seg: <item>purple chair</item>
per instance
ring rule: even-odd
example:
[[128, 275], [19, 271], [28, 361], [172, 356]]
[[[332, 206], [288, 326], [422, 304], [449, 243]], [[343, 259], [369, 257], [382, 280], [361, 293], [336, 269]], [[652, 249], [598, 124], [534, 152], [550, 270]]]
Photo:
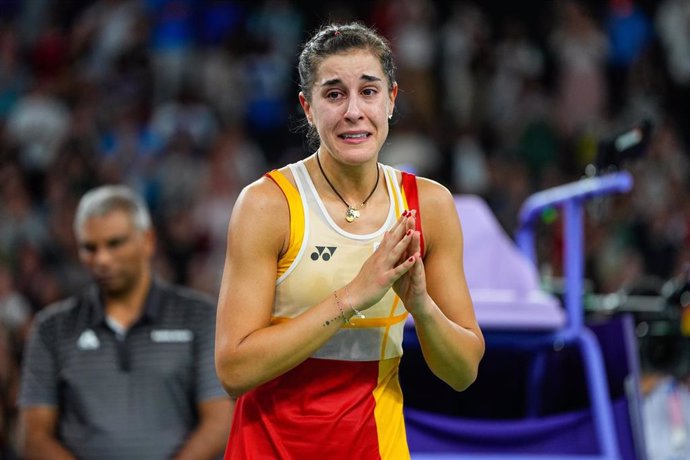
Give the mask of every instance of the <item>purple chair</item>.
[[535, 265], [523, 254], [511, 239], [503, 230], [490, 208], [482, 198], [472, 195], [460, 195], [455, 197], [456, 208], [461, 219], [464, 241], [464, 263], [467, 281], [470, 288], [478, 319], [483, 328], [494, 330], [555, 330], [564, 327], [566, 320], [565, 312], [556, 298], [541, 289], [538, 275]]
[[[527, 356], [525, 410], [521, 418], [499, 419], [475, 419], [427, 410], [423, 407], [408, 407], [405, 413], [409, 445], [414, 459], [470, 459], [491, 458], [643, 460], [645, 456], [640, 434], [637, 351], [631, 318], [619, 318], [615, 323], [594, 327], [585, 326], [583, 300], [583, 204], [593, 196], [627, 192], [633, 185], [629, 173], [622, 172], [583, 180], [533, 194], [524, 204], [520, 213], [520, 225], [515, 244], [503, 230], [485, 202], [477, 196], [456, 196], [456, 204], [464, 234], [464, 267], [477, 317], [487, 340], [487, 365], [493, 364], [490, 349], [524, 350]], [[539, 283], [534, 246], [534, 227], [543, 210], [557, 207], [563, 215], [565, 284], [565, 294], [562, 301], [542, 289]], [[586, 409], [542, 416], [543, 397], [551, 390], [548, 375], [549, 354], [555, 349], [569, 349], [581, 364]], [[406, 331], [406, 356], [417, 345], [411, 320]], [[625, 388], [625, 396], [612, 401], [609, 389], [617, 384]], [[402, 368], [401, 379], [407, 400], [409, 393]], [[597, 339], [598, 332], [605, 340]]]

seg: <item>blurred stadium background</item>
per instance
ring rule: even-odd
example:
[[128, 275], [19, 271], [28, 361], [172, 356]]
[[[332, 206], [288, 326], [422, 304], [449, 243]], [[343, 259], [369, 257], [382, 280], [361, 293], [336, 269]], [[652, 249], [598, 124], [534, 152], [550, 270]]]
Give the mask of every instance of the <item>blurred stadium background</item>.
[[[436, 179], [456, 193], [474, 193], [485, 198], [506, 230], [512, 234], [520, 205], [532, 192], [580, 178], [604, 139], [644, 118], [653, 121], [655, 128], [647, 156], [630, 166], [636, 182], [633, 193], [600, 203], [587, 221], [586, 271], [589, 290], [606, 294], [640, 284], [655, 289], [684, 270], [690, 259], [690, 0], [574, 0], [476, 1], [389, 0], [338, 2], [195, 0], [0, 0], [0, 395], [0, 456], [11, 458], [16, 419], [15, 398], [24, 339], [33, 315], [47, 304], [75, 291], [88, 281], [77, 260], [72, 221], [77, 200], [88, 188], [105, 183], [124, 182], [144, 194], [152, 210], [159, 235], [157, 270], [164, 278], [216, 294], [221, 274], [228, 217], [240, 189], [270, 169], [308, 155], [297, 98], [296, 58], [301, 43], [322, 22], [359, 20], [378, 29], [391, 41], [397, 58], [400, 93], [390, 137], [380, 159], [389, 164], [407, 164], [422, 175]], [[559, 279], [560, 234], [547, 227], [539, 249], [544, 279]]]

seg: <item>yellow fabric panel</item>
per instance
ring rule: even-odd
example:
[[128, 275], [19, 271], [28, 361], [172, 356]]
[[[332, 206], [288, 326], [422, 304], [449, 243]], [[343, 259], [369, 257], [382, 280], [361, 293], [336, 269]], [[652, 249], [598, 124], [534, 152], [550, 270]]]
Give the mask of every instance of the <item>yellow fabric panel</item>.
[[[383, 337], [381, 345], [381, 359], [384, 359], [386, 353], [386, 347], [390, 330], [390, 324], [386, 326]], [[397, 308], [400, 298], [395, 294], [392, 304], [391, 309], [389, 314], [389, 318], [392, 318]], [[405, 312], [402, 316], [407, 317], [407, 312]]]
[[[395, 219], [399, 218], [403, 211], [403, 210], [407, 209], [407, 201], [405, 201], [405, 193], [400, 186], [397, 185], [398, 180], [398, 176], [395, 174], [395, 170], [391, 170], [391, 173], [386, 175], [390, 183], [391, 181], [390, 187], [393, 192], [394, 201], [395, 207]], [[403, 209], [400, 209], [401, 200], [403, 205]]]
[[290, 213], [290, 233], [288, 250], [278, 261], [277, 279], [288, 270], [295, 259], [301, 247], [304, 235], [305, 225], [304, 209], [300, 195], [298, 191], [289, 181], [281, 171], [273, 170], [267, 174], [281, 189], [287, 199]]
[[401, 191], [401, 195], [403, 203], [404, 209], [407, 210], [409, 209], [408, 202], [407, 204], [407, 199], [405, 194], [405, 190], [401, 187], [400, 189]]
[[403, 403], [403, 397], [398, 378], [398, 368], [401, 358], [393, 358], [380, 361], [378, 383], [373, 395], [376, 402], [375, 415], [381, 460], [403, 460], [410, 459], [409, 448], [408, 448], [402, 407]]
[[[351, 324], [344, 324], [342, 328], [365, 328], [384, 327], [388, 330], [391, 326], [405, 321], [409, 313], [405, 312], [399, 315], [382, 318], [366, 318], [362, 319], [356, 318], [351, 318]], [[271, 318], [271, 324], [278, 324], [286, 322], [293, 318], [275, 316]], [[392, 310], [395, 311], [395, 305]], [[397, 300], [394, 304], [397, 305]]]
[[[394, 191], [394, 196], [395, 212], [396, 218], [399, 218], [404, 210], [408, 209], [407, 202], [405, 196], [404, 190], [400, 187], [393, 186], [393, 184], [390, 184], [390, 189]], [[390, 327], [397, 322], [389, 322], [385, 329], [382, 340], [381, 347], [381, 359], [384, 359], [386, 355], [386, 347], [388, 343], [388, 339], [390, 332]], [[389, 316], [392, 319], [400, 300], [400, 298], [395, 294], [392, 304]], [[397, 176], [394, 171], [388, 177], [388, 182], [397, 182]], [[408, 314], [406, 311], [405, 313], [396, 317], [396, 318], [402, 316], [406, 318]], [[403, 205], [403, 209], [400, 208], [400, 201]]]

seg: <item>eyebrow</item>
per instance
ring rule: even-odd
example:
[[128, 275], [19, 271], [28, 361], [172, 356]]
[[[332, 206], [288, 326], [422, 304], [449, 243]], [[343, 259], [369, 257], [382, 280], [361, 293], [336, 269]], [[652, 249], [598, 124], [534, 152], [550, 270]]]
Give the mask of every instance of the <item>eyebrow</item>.
[[[131, 235], [118, 235], [120, 236], [115, 236], [106, 240], [105, 242], [105, 246], [111, 247], [122, 244], [128, 241]], [[79, 247], [87, 250], [91, 250], [95, 248], [98, 244], [93, 241], [85, 240], [78, 242]]]
[[[363, 80], [369, 82], [378, 82], [382, 81], [381, 78], [375, 76], [364, 74], [360, 77], [360, 80]], [[322, 83], [321, 86], [333, 86], [342, 83], [342, 80], [339, 78], [335, 78], [333, 79], [327, 80]]]

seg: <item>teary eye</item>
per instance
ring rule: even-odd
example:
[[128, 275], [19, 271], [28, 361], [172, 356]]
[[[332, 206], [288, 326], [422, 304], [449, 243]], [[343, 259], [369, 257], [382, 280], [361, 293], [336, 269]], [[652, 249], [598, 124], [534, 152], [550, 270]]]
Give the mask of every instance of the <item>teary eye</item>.
[[339, 99], [342, 95], [342, 92], [338, 91], [330, 91], [326, 93], [325, 98], [331, 100], [335, 100]]

